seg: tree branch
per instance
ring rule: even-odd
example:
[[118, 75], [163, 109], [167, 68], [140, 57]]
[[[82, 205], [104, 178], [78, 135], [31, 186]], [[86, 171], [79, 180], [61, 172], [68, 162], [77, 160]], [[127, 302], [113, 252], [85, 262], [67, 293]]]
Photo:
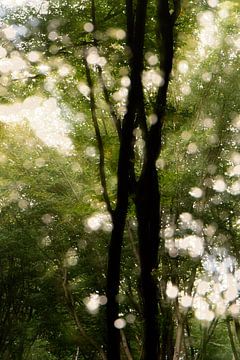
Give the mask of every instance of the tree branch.
[[114, 107], [110, 99], [109, 93], [104, 81], [103, 76], [103, 74], [101, 66], [98, 65], [97, 67], [99, 78], [102, 88], [105, 101], [109, 108], [109, 111], [116, 129], [118, 134], [119, 140], [121, 137], [121, 124], [120, 120], [117, 115], [114, 109]]
[[69, 310], [73, 318], [78, 329], [81, 334], [93, 348], [95, 348], [97, 352], [101, 355], [102, 360], [107, 360], [105, 353], [103, 351], [92, 338], [88, 336], [83, 328], [79, 318], [75, 307], [75, 303], [71, 292], [69, 289], [68, 282], [67, 273], [67, 269], [65, 266], [62, 270], [63, 280], [62, 284], [64, 292], [65, 299]]
[[130, 351], [127, 341], [124, 331], [122, 329], [120, 330], [122, 342], [123, 348], [127, 358], [127, 360], [133, 360], [133, 358]]
[[230, 321], [228, 318], [226, 321], [228, 332], [230, 342], [232, 350], [234, 356], [234, 360], [238, 360], [240, 359], [239, 354], [237, 348], [235, 344], [234, 338], [231, 327]]
[[181, 10], [181, 0], [173, 0], [174, 7], [174, 11], [172, 15], [171, 14], [172, 22], [172, 26], [173, 24], [173, 27], [176, 22], [180, 14]]
[[101, 136], [100, 130], [97, 119], [96, 109], [96, 105], [93, 86], [90, 69], [87, 61], [85, 55], [84, 57], [84, 62], [86, 73], [87, 83], [90, 89], [90, 105], [92, 118], [96, 137], [99, 153], [99, 167], [100, 179], [103, 190], [103, 195], [105, 203], [106, 203], [107, 209], [111, 216], [113, 215], [113, 212], [108, 193], [107, 188], [106, 178], [105, 171], [105, 159], [103, 142]]
[[[99, 79], [102, 88], [105, 101], [109, 108], [110, 114], [117, 131], [119, 139], [121, 138], [121, 123], [115, 111], [112, 103], [110, 99], [109, 93], [104, 81], [103, 77], [103, 73], [102, 69], [100, 65], [96, 66], [98, 73]], [[93, 34], [94, 40], [93, 40], [95, 48], [96, 47], [98, 47], [98, 41], [95, 35], [96, 33], [97, 28], [96, 19], [96, 13], [95, 0], [91, 0], [91, 13], [92, 21], [94, 28]]]

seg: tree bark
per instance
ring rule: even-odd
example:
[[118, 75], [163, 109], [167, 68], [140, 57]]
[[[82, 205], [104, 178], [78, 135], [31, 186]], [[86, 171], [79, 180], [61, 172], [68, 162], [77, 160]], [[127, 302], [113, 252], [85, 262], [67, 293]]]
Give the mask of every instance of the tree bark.
[[158, 260], [159, 231], [160, 227], [160, 196], [158, 186], [158, 177], [155, 165], [149, 158], [147, 164], [145, 171], [143, 172], [138, 184], [138, 188], [136, 200], [136, 208], [138, 223], [139, 251], [140, 256], [141, 270], [140, 278], [143, 304], [143, 313], [145, 322], [144, 331], [144, 347], [143, 358], [146, 360], [157, 360], [159, 357], [159, 335], [158, 312], [158, 291], [157, 284], [153, 272], [157, 268]]
[[138, 182], [134, 189], [136, 193], [135, 201], [138, 224], [139, 251], [141, 270], [140, 279], [142, 295], [144, 322], [144, 347], [143, 356], [144, 360], [159, 360], [158, 289], [157, 283], [154, 273], [158, 266], [158, 256], [160, 221], [160, 197], [157, 168], [155, 164], [161, 150], [161, 131], [166, 108], [167, 93], [173, 58], [173, 27], [179, 12], [179, 0], [174, 1], [174, 13], [170, 15], [168, 0], [158, 0], [158, 10], [160, 46], [160, 66], [164, 76], [164, 84], [159, 89], [154, 110], [158, 118], [157, 122], [147, 130], [143, 89], [141, 78], [143, 67], [143, 55], [146, 17], [147, 9], [147, 0], [137, 0], [135, 10], [133, 0], [126, 0], [127, 28], [127, 42], [131, 55], [129, 63], [131, 84], [128, 99], [127, 111], [122, 123], [118, 168], [118, 184], [116, 209], [113, 213], [113, 227], [108, 256], [107, 289], [108, 300], [107, 309], [108, 344], [108, 360], [120, 360], [120, 331], [114, 327], [114, 322], [117, 318], [119, 308], [117, 299], [119, 290], [121, 251], [128, 207], [129, 194], [132, 190], [132, 174], [134, 170], [132, 162], [133, 146], [133, 129], [139, 125], [142, 129], [145, 142], [145, 152], [143, 168]]
[[176, 333], [176, 337], [174, 353], [173, 360], [179, 360], [180, 358], [182, 342], [184, 326], [184, 324], [181, 320], [178, 324]]
[[[128, 208], [128, 202], [129, 194], [132, 189], [132, 179], [131, 172], [132, 168], [133, 138], [133, 132], [135, 124], [136, 114], [138, 108], [139, 92], [142, 88], [141, 77], [143, 66], [143, 49], [145, 29], [145, 24], [147, 4], [147, 0], [138, 0], [136, 8], [136, 12], [134, 26], [134, 41], [130, 43], [132, 55], [130, 61], [130, 76], [131, 84], [128, 97], [128, 102], [127, 111], [122, 123], [118, 166], [118, 178], [117, 201], [115, 210], [112, 215], [113, 223], [113, 228], [109, 248], [108, 259], [107, 282], [107, 321], [108, 337], [107, 354], [108, 360], [120, 360], [120, 331], [114, 326], [114, 322], [118, 317], [119, 309], [118, 298], [120, 278], [120, 271], [121, 251]], [[132, 17], [132, 1], [127, 0], [126, 5], [127, 15], [128, 21], [131, 16], [131, 23], [134, 19]], [[129, 23], [127, 23], [127, 29], [129, 29]]]
[[[138, 222], [139, 249], [141, 268], [141, 282], [143, 306], [143, 310], [145, 322], [144, 329], [144, 347], [143, 356], [144, 360], [158, 360], [160, 355], [159, 333], [158, 284], [154, 273], [158, 266], [158, 256], [160, 224], [160, 195], [158, 177], [156, 166], [156, 161], [159, 155], [162, 145], [162, 139], [161, 132], [166, 109], [167, 94], [173, 58], [173, 27], [179, 12], [179, 1], [174, 1], [174, 13], [170, 15], [168, 0], [162, 0], [158, 2], [158, 35], [160, 39], [160, 67], [163, 74], [164, 81], [163, 85], [159, 89], [154, 110], [157, 117], [157, 122], [146, 132], [144, 137], [145, 143], [145, 154], [144, 163], [141, 175], [138, 182], [136, 198], [136, 211]], [[138, 109], [142, 114], [144, 106]]]

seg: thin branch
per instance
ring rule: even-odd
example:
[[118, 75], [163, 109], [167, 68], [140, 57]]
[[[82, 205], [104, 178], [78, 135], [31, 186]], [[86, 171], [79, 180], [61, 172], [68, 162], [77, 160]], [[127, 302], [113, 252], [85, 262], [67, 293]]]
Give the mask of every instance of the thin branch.
[[140, 260], [139, 253], [137, 249], [134, 241], [133, 232], [131, 226], [129, 222], [129, 219], [126, 224], [127, 224], [127, 228], [129, 237], [133, 250], [133, 252], [137, 261], [138, 265], [140, 265]]
[[[203, 329], [203, 333], [202, 340], [201, 349], [198, 354], [196, 358], [196, 360], [204, 360], [204, 358], [206, 350], [207, 345], [209, 342], [213, 334], [218, 323], [218, 319], [214, 319], [211, 323], [208, 329], [204, 328]], [[237, 358], [236, 360], [238, 360]]]
[[105, 101], [109, 108], [109, 111], [116, 129], [118, 134], [119, 140], [121, 137], [121, 124], [120, 120], [117, 115], [114, 109], [114, 107], [110, 99], [109, 93], [103, 78], [103, 72], [101, 66], [98, 65], [97, 67], [100, 84], [101, 84]]
[[73, 186], [73, 185], [67, 175], [65, 171], [61, 168], [60, 169], [60, 170], [62, 173], [65, 179], [69, 185], [70, 189], [71, 187], [72, 192], [78, 201], [79, 201], [79, 197]]
[[81, 323], [75, 307], [75, 303], [71, 292], [68, 285], [67, 270], [65, 266], [62, 270], [63, 280], [62, 284], [66, 301], [68, 307], [71, 314], [80, 333], [91, 346], [96, 349], [96, 350], [101, 356], [102, 360], [107, 360], [105, 353], [103, 351], [93, 339], [87, 335]]
[[150, 127], [149, 136], [149, 140], [148, 151], [155, 162], [161, 150], [161, 134], [166, 107], [167, 94], [171, 70], [172, 70], [173, 54], [173, 25], [171, 20], [171, 16], [169, 10], [168, 0], [158, 0], [158, 33], [157, 35], [160, 40], [159, 48], [160, 62], [160, 69], [163, 75], [163, 85], [159, 87], [158, 93], [156, 99], [154, 111], [157, 116], [157, 122]]
[[194, 360], [194, 349], [192, 343], [191, 333], [190, 328], [188, 321], [188, 318], [186, 317], [185, 323], [187, 335], [188, 343], [190, 350], [190, 356], [191, 360]]
[[127, 341], [124, 331], [121, 329], [120, 331], [122, 343], [125, 354], [128, 360], [133, 360], [133, 358], [130, 351]]
[[109, 19], [113, 19], [114, 17], [118, 17], [117, 16], [122, 14], [122, 10], [117, 11], [119, 12], [113, 13], [113, 10], [116, 10], [116, 7], [114, 7], [114, 8], [110, 10], [106, 16], [105, 16], [103, 21], [105, 22], [111, 20]]
[[[110, 99], [109, 93], [103, 78], [103, 73], [102, 69], [100, 65], [97, 65], [96, 68], [98, 72], [99, 80], [102, 88], [105, 101], [109, 108], [109, 109], [112, 119], [117, 131], [119, 139], [121, 138], [121, 123], [114, 109], [114, 107]], [[93, 35], [94, 37], [94, 46], [98, 48], [98, 41], [95, 35], [97, 30], [96, 17], [96, 13], [95, 0], [91, 0], [91, 11], [92, 23], [94, 27]]]
[[77, 348], [76, 354], [74, 356], [74, 360], [78, 360], [79, 355], [80, 351], [79, 345]]
[[[181, 351], [182, 343], [184, 335], [184, 325], [187, 321], [188, 310], [186, 313], [182, 315], [179, 311], [178, 304], [176, 304], [176, 312], [178, 316], [178, 324], [176, 334], [176, 338], [175, 343], [173, 360], [179, 360]], [[196, 271], [198, 266], [200, 266], [198, 262], [194, 267], [191, 273], [189, 280], [187, 291], [188, 294], [191, 295], [196, 275]], [[191, 354], [192, 352], [192, 347], [191, 349]]]
[[233, 334], [232, 331], [230, 321], [228, 318], [226, 321], [228, 332], [229, 338], [231, 345], [232, 350], [234, 357], [235, 360], [239, 360], [240, 359], [237, 348], [236, 347]]
[[174, 25], [178, 18], [181, 12], [181, 0], [173, 0], [174, 7], [174, 11], [172, 15], [171, 16], [172, 20], [172, 24]]
[[106, 203], [107, 209], [111, 216], [112, 216], [113, 212], [108, 193], [107, 189], [107, 185], [105, 171], [105, 161], [104, 148], [102, 139], [99, 126], [98, 124], [96, 110], [96, 103], [94, 94], [93, 83], [89, 66], [85, 56], [84, 56], [83, 60], [85, 65], [86, 73], [87, 83], [90, 89], [90, 105], [92, 118], [96, 137], [99, 153], [99, 167], [100, 179], [103, 190], [103, 195], [105, 203]]
[[240, 343], [240, 325], [238, 319], [234, 319], [234, 323], [235, 327], [236, 337], [238, 341], [239, 345]]
[[181, 351], [182, 342], [183, 336], [184, 325], [182, 321], [179, 321], [178, 324], [176, 334], [176, 338], [175, 342], [174, 353], [173, 360], [178, 360], [180, 359]]
[[[127, 25], [127, 45], [129, 48], [129, 50], [133, 48], [134, 36], [134, 21], [133, 4], [133, 0], [126, 0], [126, 13]], [[129, 55], [132, 56], [132, 54]]]

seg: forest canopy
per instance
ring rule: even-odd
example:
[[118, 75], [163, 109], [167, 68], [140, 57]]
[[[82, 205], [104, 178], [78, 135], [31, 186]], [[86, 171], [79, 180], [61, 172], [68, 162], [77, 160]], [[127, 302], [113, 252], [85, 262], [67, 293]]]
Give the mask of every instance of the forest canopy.
[[239, 98], [240, 70], [240, 5], [238, 0], [121, 0], [117, 3], [109, 0], [0, 0], [0, 193], [0, 358], [4, 360], [82, 360], [86, 359], [121, 360], [240, 360], [240, 206], [240, 102]]

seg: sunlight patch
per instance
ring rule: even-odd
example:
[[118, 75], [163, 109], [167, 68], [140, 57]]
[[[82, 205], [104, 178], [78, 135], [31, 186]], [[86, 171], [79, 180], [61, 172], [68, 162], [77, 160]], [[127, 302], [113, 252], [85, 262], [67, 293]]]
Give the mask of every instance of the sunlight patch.
[[59, 107], [56, 99], [52, 97], [47, 99], [40, 96], [30, 96], [22, 102], [17, 102], [13, 104], [0, 105], [0, 121], [7, 123], [19, 123], [27, 119], [36, 136], [46, 145], [54, 148], [67, 155], [72, 153], [73, 149], [73, 144], [68, 134], [70, 130], [67, 123], [63, 120], [60, 107]]
[[48, 3], [48, 1], [38, 0], [0, 0], [0, 6], [1, 6], [12, 9], [25, 6], [29, 6], [35, 8], [36, 8], [41, 12], [42, 9], [47, 7]]
[[89, 295], [91, 296], [86, 297], [83, 301], [85, 305], [88, 312], [93, 315], [97, 314], [100, 306], [106, 305], [107, 301], [107, 297], [104, 295], [100, 295], [97, 293], [93, 293]]
[[174, 286], [170, 280], [167, 284], [166, 295], [171, 299], [175, 299], [178, 295], [178, 288], [175, 284]]
[[123, 329], [126, 325], [126, 321], [122, 318], [119, 318], [115, 320], [114, 323], [115, 328], [119, 329]]

